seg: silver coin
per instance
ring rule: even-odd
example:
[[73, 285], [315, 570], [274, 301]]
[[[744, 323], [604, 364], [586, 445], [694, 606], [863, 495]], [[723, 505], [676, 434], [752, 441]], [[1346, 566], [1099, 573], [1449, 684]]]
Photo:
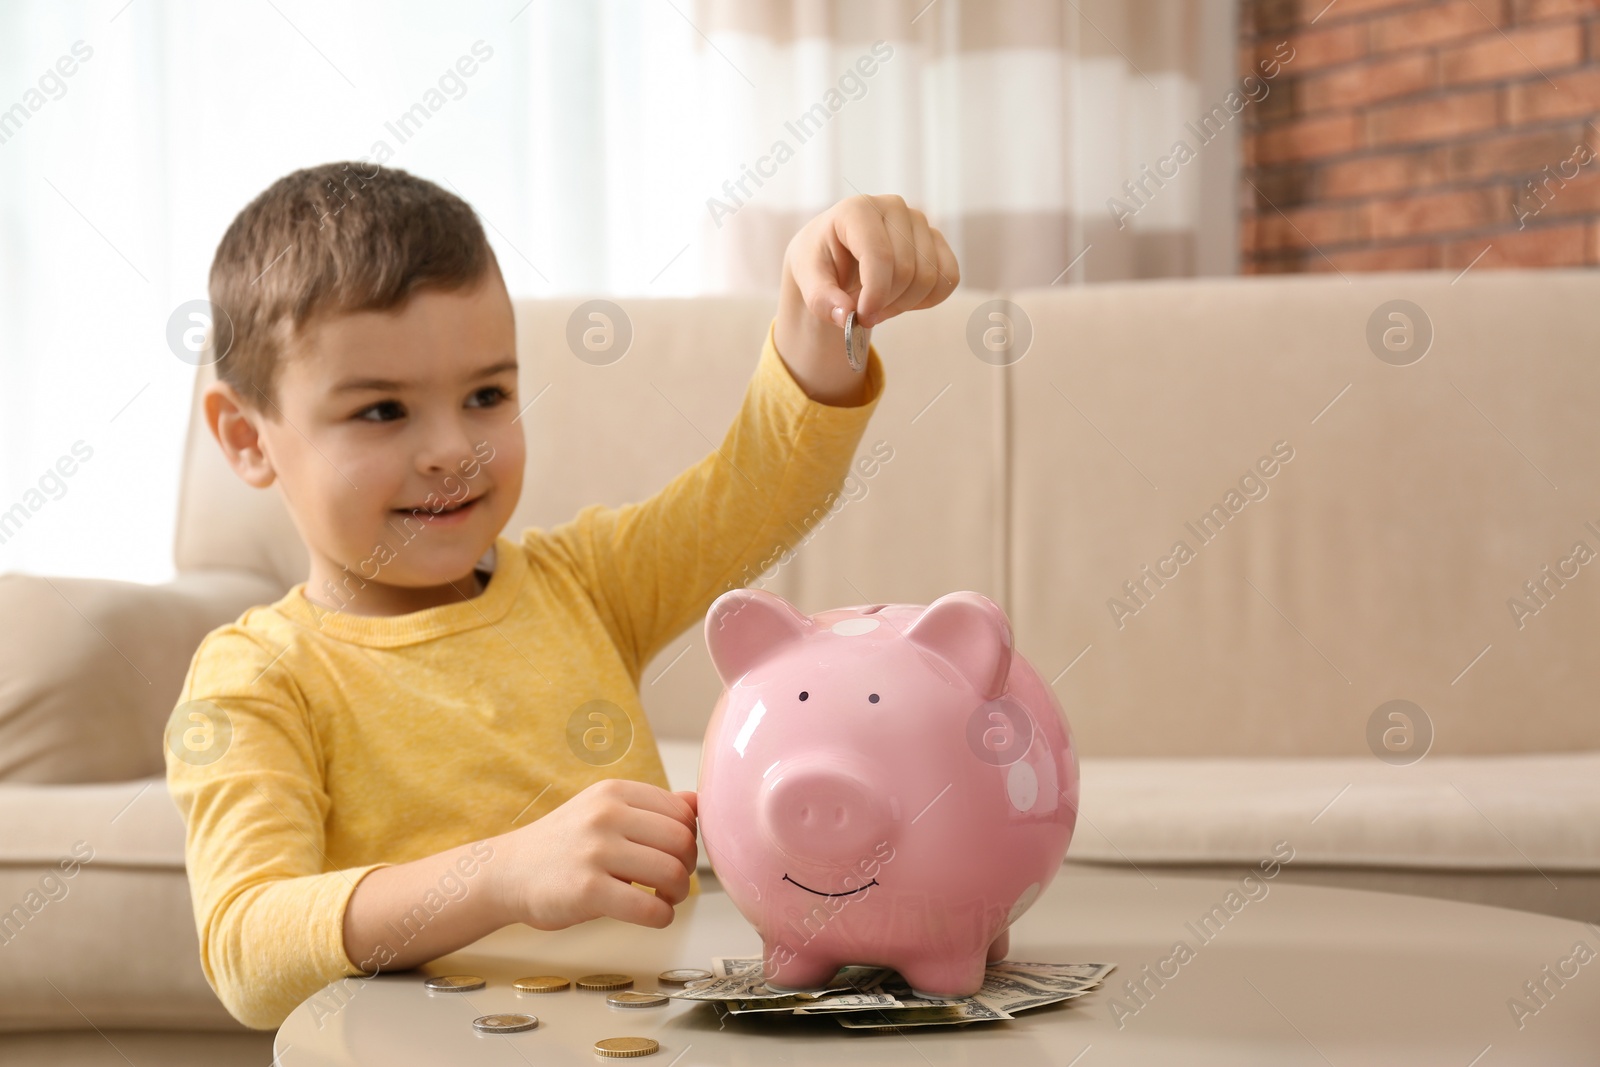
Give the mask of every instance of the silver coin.
[[865, 371], [868, 352], [868, 344], [865, 325], [857, 327], [855, 320], [855, 312], [851, 311], [845, 318], [845, 352], [850, 366], [857, 374]]
[[509, 1034], [533, 1029], [539, 1025], [536, 1016], [514, 1013], [481, 1016], [473, 1020], [473, 1028], [483, 1034]]
[[697, 968], [676, 968], [661, 972], [658, 976], [658, 981], [666, 983], [683, 985], [692, 982], [707, 980], [713, 977], [712, 972]]
[[658, 1007], [668, 1003], [669, 998], [659, 993], [639, 992], [629, 990], [613, 993], [607, 996], [607, 1003], [613, 1007], [628, 1008], [645, 1008]]
[[465, 992], [478, 990], [484, 988], [486, 984], [485, 980], [479, 976], [461, 975], [434, 976], [426, 980], [425, 987], [431, 991], [456, 992]]

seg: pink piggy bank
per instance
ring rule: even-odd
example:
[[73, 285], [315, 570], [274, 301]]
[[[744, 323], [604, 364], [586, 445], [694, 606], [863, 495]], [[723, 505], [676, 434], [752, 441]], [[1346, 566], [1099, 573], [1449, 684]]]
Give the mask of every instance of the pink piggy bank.
[[918, 994], [968, 996], [981, 986], [986, 963], [1006, 955], [1009, 927], [1038, 897], [1060, 869], [1074, 828], [1078, 797], [1078, 768], [1065, 715], [1050, 689], [1014, 647], [1007, 617], [993, 601], [975, 592], [953, 592], [928, 605], [893, 604], [847, 607], [806, 616], [777, 595], [738, 588], [719, 597], [708, 610], [705, 632], [712, 661], [725, 687], [707, 728], [699, 781], [699, 821], [707, 856], [727, 893], [764, 939], [765, 979], [779, 989], [816, 988], [849, 963], [893, 967]]

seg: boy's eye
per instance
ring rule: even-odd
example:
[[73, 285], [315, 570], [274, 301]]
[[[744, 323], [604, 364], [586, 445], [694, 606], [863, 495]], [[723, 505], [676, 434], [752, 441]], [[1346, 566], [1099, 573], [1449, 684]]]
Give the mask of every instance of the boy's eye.
[[356, 418], [361, 420], [379, 422], [396, 420], [404, 417], [406, 413], [402, 405], [394, 401], [384, 401], [369, 406], [356, 413]]
[[499, 386], [488, 386], [474, 392], [468, 399], [468, 406], [475, 407], [491, 407], [499, 404], [509, 398], [509, 394]]

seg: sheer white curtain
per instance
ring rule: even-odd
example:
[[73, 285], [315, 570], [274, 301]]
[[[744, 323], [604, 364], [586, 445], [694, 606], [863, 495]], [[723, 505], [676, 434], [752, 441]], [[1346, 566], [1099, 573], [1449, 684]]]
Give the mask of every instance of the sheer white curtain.
[[[679, 295], [772, 288], [788, 235], [808, 216], [853, 191], [901, 192], [951, 235], [970, 285], [995, 287], [1194, 271], [1194, 235], [1204, 230], [1197, 177], [1060, 273], [1106, 226], [1105, 201], [1197, 113], [1203, 88], [1192, 56], [1171, 54], [1197, 23], [1231, 47], [1228, 0], [1101, 0], [1079, 3], [1015, 3], [661, 0], [591, 3], [513, 0], [467, 4], [113, 0], [73, 5], [21, 0], [0, 6], [0, 569], [156, 581], [169, 576], [179, 454], [194, 374], [167, 340], [174, 309], [203, 295], [214, 245], [235, 213], [276, 177], [310, 163], [366, 157], [455, 188], [483, 217], [513, 294]], [[816, 128], [803, 139], [790, 124], [809, 113]], [[761, 162], [786, 140], [793, 156]]]

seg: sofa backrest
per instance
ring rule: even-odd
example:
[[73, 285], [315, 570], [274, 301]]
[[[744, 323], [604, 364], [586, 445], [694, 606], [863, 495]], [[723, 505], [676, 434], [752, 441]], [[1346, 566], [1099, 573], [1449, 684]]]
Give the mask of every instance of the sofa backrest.
[[[1358, 755], [1396, 725], [1380, 708], [1395, 699], [1413, 702], [1412, 725], [1439, 753], [1513, 752], [1599, 748], [1600, 566], [1587, 566], [1600, 545], [1600, 273], [1474, 271], [1467, 274], [1397, 274], [1139, 283], [1010, 293], [1033, 329], [1031, 347], [1008, 366], [974, 355], [995, 294], [960, 291], [941, 307], [893, 320], [873, 332], [886, 369], [886, 392], [859, 451], [893, 452], [868, 479], [858, 474], [795, 554], [757, 582], [809, 612], [861, 602], [927, 602], [956, 588], [982, 591], [1009, 611], [1018, 647], [1055, 686], [1083, 753], [1100, 756]], [[529, 449], [524, 495], [511, 527], [559, 525], [585, 504], [642, 500], [719, 442], [743, 393], [773, 309], [770, 298], [620, 299], [634, 330], [629, 352], [607, 367], [575, 359], [565, 340], [577, 299], [517, 301], [517, 324]], [[176, 555], [180, 570], [245, 568], [287, 585], [304, 578], [305, 556], [278, 498], [237, 483], [197, 421], [186, 456]], [[698, 738], [719, 690], [698, 627], [691, 627], [644, 671], [644, 703], [660, 736]]]

